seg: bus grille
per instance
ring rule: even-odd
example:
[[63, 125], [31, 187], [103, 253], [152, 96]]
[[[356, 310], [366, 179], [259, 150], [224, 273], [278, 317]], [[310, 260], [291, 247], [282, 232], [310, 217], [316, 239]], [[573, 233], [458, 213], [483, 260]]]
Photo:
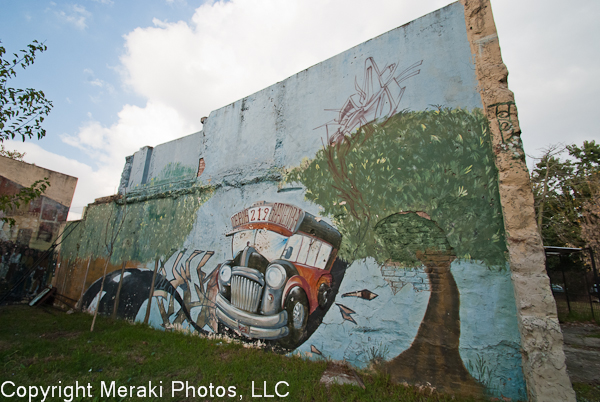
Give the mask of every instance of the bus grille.
[[231, 303], [236, 307], [247, 312], [256, 313], [258, 308], [262, 291], [262, 287], [260, 284], [245, 277], [237, 275], [233, 275], [231, 281]]

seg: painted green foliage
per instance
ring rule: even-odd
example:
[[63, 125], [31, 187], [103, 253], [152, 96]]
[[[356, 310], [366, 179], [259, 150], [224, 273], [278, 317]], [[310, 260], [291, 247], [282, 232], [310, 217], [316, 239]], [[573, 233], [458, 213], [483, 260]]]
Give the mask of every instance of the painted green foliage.
[[286, 177], [286, 182], [301, 182], [307, 189], [306, 198], [323, 207], [325, 213], [333, 218], [344, 239], [340, 253], [341, 257], [349, 261], [370, 256], [383, 263], [390, 255], [378, 245], [374, 228], [379, 221], [392, 214], [404, 211], [425, 212], [445, 233], [449, 243], [459, 258], [482, 260], [486, 265], [504, 267], [506, 261], [503, 223], [498, 193], [497, 172], [494, 164], [487, 120], [480, 110], [440, 109], [432, 111], [402, 112], [389, 119], [384, 126], [373, 123], [364, 126], [355, 133], [320, 150], [313, 160], [289, 171]]
[[109, 222], [108, 229], [108, 240], [111, 233], [115, 233], [122, 221], [122, 227], [116, 238], [111, 263], [117, 263], [123, 261], [136, 261], [147, 262], [161, 256], [170, 256], [175, 250], [180, 249], [192, 229], [196, 214], [200, 206], [210, 198], [213, 193], [213, 189], [204, 189], [199, 193], [195, 192], [177, 197], [156, 198], [142, 202], [127, 204], [126, 209], [123, 204], [110, 203], [96, 206], [90, 209], [83, 224], [65, 242], [62, 253], [72, 253], [78, 251], [79, 258], [90, 256], [103, 257], [107, 255], [106, 243], [107, 221]]
[[64, 232], [69, 235], [63, 238], [61, 245], [61, 258], [73, 259], [79, 257], [95, 256], [95, 257], [107, 255], [102, 242], [104, 238], [103, 236], [106, 226], [106, 221], [109, 217], [111, 212], [114, 208], [114, 203], [89, 206], [85, 220], [79, 221], [68, 222]]
[[406, 265], [411, 266], [417, 266], [421, 264], [416, 256], [418, 251], [423, 253], [433, 251], [443, 253], [450, 251], [450, 247], [444, 234], [434, 222], [421, 217], [413, 213], [405, 214], [394, 214], [375, 225], [374, 230], [377, 235], [381, 245], [385, 250], [386, 254], [391, 261], [402, 262]]

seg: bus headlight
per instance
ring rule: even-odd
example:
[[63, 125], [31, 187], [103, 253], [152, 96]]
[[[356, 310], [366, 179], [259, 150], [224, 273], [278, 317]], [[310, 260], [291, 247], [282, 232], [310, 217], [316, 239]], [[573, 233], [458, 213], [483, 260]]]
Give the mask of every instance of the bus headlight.
[[272, 264], [267, 270], [265, 276], [266, 282], [271, 288], [276, 289], [282, 287], [285, 282], [286, 278], [286, 274], [285, 270], [282, 266], [277, 264]]
[[229, 282], [231, 278], [231, 274], [232, 272], [231, 267], [227, 265], [223, 265], [220, 269], [219, 274], [219, 279], [223, 284], [224, 285], [229, 285]]

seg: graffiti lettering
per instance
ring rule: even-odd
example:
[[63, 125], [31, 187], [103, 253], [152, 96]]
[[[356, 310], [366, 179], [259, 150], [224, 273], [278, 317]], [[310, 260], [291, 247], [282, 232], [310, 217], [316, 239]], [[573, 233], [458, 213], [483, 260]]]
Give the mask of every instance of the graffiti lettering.
[[339, 143], [348, 135], [360, 127], [379, 119], [386, 118], [385, 122], [399, 111], [399, 105], [406, 87], [399, 84], [403, 81], [420, 73], [416, 68], [422, 64], [422, 60], [411, 65], [399, 74], [395, 75], [399, 63], [393, 63], [380, 70], [374, 58], [370, 57], [365, 60], [363, 86], [359, 85], [356, 76], [355, 81], [356, 93], [350, 96], [339, 110], [333, 109], [329, 110], [338, 112], [338, 116], [331, 121], [317, 128], [325, 126], [327, 131], [327, 139], [330, 144]]
[[301, 210], [295, 206], [286, 204], [278, 203], [273, 204], [273, 212], [271, 216], [270, 222], [284, 227], [290, 231], [294, 231], [300, 217]]
[[292, 205], [280, 203], [275, 203], [273, 204], [262, 205], [259, 207], [252, 207], [235, 214], [231, 218], [232, 227], [234, 231], [238, 229], [242, 226], [250, 223], [261, 222], [268, 222], [282, 227], [291, 232], [295, 231], [299, 221], [302, 219], [302, 210]]
[[508, 102], [504, 103], [500, 103], [489, 106], [495, 108], [495, 114], [496, 118], [500, 131], [502, 142], [504, 143], [511, 138], [515, 134], [519, 134], [518, 129], [514, 125], [512, 117], [512, 113], [516, 115], [516, 107], [514, 102]]

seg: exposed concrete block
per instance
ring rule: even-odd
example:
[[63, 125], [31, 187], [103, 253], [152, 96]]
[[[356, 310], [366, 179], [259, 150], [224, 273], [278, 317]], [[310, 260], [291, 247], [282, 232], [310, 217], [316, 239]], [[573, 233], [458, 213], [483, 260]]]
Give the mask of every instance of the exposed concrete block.
[[[489, 0], [462, 0], [465, 10], [467, 32], [471, 43], [471, 50], [474, 57], [482, 101], [491, 125], [497, 165], [499, 172], [500, 192], [516, 301], [523, 352], [523, 366], [530, 401], [576, 401], [566, 370], [564, 353], [562, 347], [562, 336], [556, 315], [556, 309], [545, 270], [543, 249], [537, 229], [533, 207], [533, 199], [523, 152], [518, 141], [516, 146], [508, 143], [499, 121], [503, 117], [494, 106], [500, 103], [514, 105], [514, 97], [507, 85], [508, 71], [502, 61], [498, 42], [493, 39], [495, 28]], [[507, 112], [511, 117], [513, 135], [520, 135], [515, 107]]]

